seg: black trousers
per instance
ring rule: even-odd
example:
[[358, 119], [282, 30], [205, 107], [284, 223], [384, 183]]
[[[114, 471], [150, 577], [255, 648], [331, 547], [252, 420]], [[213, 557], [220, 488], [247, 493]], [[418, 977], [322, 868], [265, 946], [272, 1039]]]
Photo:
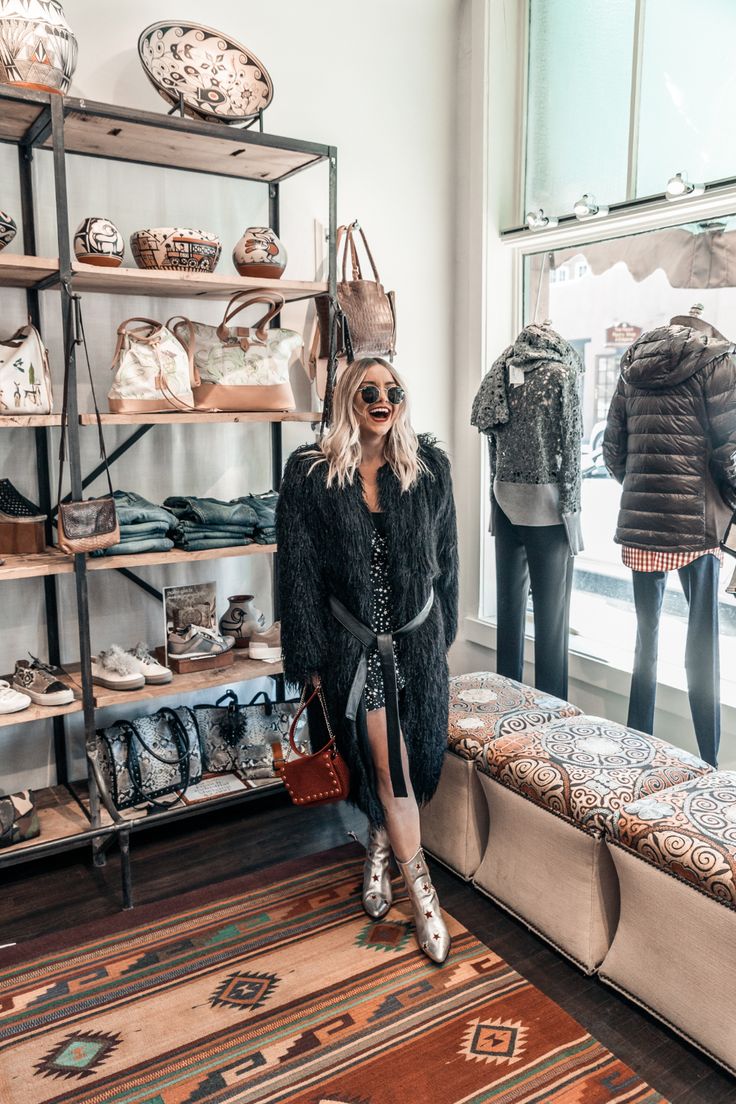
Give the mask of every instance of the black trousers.
[[[688, 618], [685, 663], [691, 715], [701, 758], [716, 767], [720, 738], [720, 682], [718, 596], [719, 561], [713, 554], [706, 554], [677, 570], [688, 605]], [[627, 724], [649, 734], [653, 732], [656, 692], [659, 625], [666, 583], [666, 573], [632, 571], [637, 625], [637, 636]]]
[[574, 562], [564, 524], [537, 527], [513, 525], [498, 506], [494, 504], [497, 598], [497, 673], [522, 681], [523, 671], [526, 609], [530, 586], [533, 604], [535, 640], [535, 686], [544, 692], [566, 699], [568, 691], [569, 614]]

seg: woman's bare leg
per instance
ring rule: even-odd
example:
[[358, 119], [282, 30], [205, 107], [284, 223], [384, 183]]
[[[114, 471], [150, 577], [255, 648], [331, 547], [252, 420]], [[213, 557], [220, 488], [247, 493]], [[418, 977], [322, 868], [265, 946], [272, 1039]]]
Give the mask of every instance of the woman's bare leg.
[[386, 827], [396, 860], [405, 862], [414, 856], [420, 847], [420, 828], [419, 811], [410, 780], [407, 754], [403, 734], [401, 738], [401, 752], [404, 774], [407, 783], [408, 797], [398, 798], [394, 796], [390, 776], [388, 756], [386, 710], [369, 710], [366, 715], [368, 738], [376, 774], [378, 797], [384, 810]]

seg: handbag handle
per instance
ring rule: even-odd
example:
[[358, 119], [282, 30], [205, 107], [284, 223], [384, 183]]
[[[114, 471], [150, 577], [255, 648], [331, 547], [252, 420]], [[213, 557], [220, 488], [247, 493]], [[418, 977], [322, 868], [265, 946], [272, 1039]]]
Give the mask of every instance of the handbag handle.
[[253, 706], [257, 704], [260, 698], [264, 699], [265, 714], [269, 717], [273, 711], [274, 703], [267, 691], [263, 690], [255, 694], [249, 702], [247, 702], [247, 707]]
[[321, 686], [314, 688], [310, 696], [306, 699], [307, 689], [306, 685], [302, 692], [298, 708], [291, 723], [289, 734], [290, 751], [294, 752], [298, 758], [310, 758], [310, 753], [302, 753], [296, 744], [296, 733], [300, 717], [316, 697], [319, 699], [323, 712], [327, 731], [330, 738], [328, 742], [321, 751], [327, 750], [335, 746], [335, 737], [331, 727], [323, 692]]
[[[201, 385], [201, 377], [194, 358], [196, 343], [196, 333], [193, 322], [185, 316], [173, 316], [167, 320], [166, 326], [186, 351], [189, 363], [190, 385], [194, 387]], [[177, 326], [180, 322], [187, 328], [187, 341], [177, 332]]]
[[[79, 341], [83, 346], [92, 396], [96, 420], [100, 450], [100, 457], [103, 461], [110, 497], [114, 496], [105, 445], [99, 408], [97, 403], [95, 389], [81, 311], [81, 301], [78, 296], [71, 296], [68, 301], [69, 314], [76, 310], [76, 326], [79, 336]], [[74, 328], [71, 317], [68, 320], [68, 344], [66, 350], [59, 450], [59, 472], [57, 496], [57, 514], [61, 505], [63, 472], [66, 459], [66, 452], [68, 428], [68, 402], [72, 352], [75, 342]]]
[[[353, 278], [357, 280], [363, 279], [360, 263], [354, 236], [354, 231], [357, 223], [351, 223], [347, 229], [346, 243], [342, 263], [342, 280], [346, 282], [346, 269], [348, 248], [350, 250], [353, 269]], [[380, 283], [380, 277], [365, 234], [361, 226], [357, 226], [377, 284]]]
[[255, 296], [247, 291], [241, 291], [232, 296], [227, 305], [223, 319], [216, 331], [218, 339], [224, 343], [232, 342], [232, 335], [227, 326], [236, 315], [252, 305], [263, 303], [271, 308], [253, 327], [248, 327], [245, 334], [241, 336], [236, 327], [235, 340], [245, 352], [249, 348], [252, 342], [247, 335], [255, 332], [260, 343], [264, 344], [267, 339], [266, 326], [283, 308], [285, 304], [284, 297], [278, 293], [266, 293]]
[[178, 758], [168, 759], [159, 755], [150, 748], [139, 732], [135, 722], [123, 721], [117, 723], [126, 731], [130, 730], [129, 741], [129, 770], [134, 787], [136, 796], [142, 800], [150, 802], [153, 806], [166, 808], [144, 793], [136, 742], [137, 740], [149, 754], [158, 761], [170, 766], [180, 766], [181, 786], [174, 790], [178, 800], [182, 797], [190, 783], [190, 761], [191, 755], [188, 736], [177, 714], [169, 707], [163, 707], [158, 714], [166, 716], [181, 754]]

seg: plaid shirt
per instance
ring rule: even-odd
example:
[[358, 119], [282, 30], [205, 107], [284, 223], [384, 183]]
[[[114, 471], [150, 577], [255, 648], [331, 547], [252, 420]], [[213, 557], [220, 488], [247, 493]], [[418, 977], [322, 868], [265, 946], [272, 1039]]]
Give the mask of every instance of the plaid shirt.
[[720, 547], [715, 547], [704, 551], [692, 552], [660, 551], [622, 546], [622, 558], [624, 565], [634, 571], [645, 572], [665, 572], [679, 569], [691, 563], [702, 556], [711, 554], [716, 556], [722, 564], [723, 559]]

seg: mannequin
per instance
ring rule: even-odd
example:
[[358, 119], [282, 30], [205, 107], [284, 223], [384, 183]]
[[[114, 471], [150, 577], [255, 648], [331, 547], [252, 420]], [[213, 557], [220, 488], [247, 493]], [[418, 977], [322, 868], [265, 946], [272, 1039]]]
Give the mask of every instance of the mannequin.
[[505, 350], [487, 373], [473, 404], [471, 423], [488, 436], [490, 463], [491, 530], [495, 538], [497, 594], [497, 672], [520, 681], [523, 676], [526, 606], [531, 586], [535, 632], [535, 684], [538, 689], [561, 698], [567, 698], [569, 615], [574, 556], [582, 547], [580, 520], [581, 472], [581, 415], [578, 383], [582, 367], [578, 354], [547, 322], [525, 326], [512, 346]]
[[606, 467], [624, 486], [615, 541], [622, 545], [622, 562], [631, 569], [637, 622], [637, 636], [627, 724], [650, 734], [653, 730], [657, 674], [658, 628], [668, 572], [677, 569], [689, 608], [685, 662], [692, 719], [701, 757], [716, 767], [720, 733], [720, 682], [718, 632], [718, 578], [721, 556], [719, 545], [736, 505], [736, 363], [734, 346], [701, 317], [702, 305], [696, 304], [688, 316], [674, 316], [668, 325], [641, 335], [622, 358], [620, 379], [609, 412], [603, 448]]

